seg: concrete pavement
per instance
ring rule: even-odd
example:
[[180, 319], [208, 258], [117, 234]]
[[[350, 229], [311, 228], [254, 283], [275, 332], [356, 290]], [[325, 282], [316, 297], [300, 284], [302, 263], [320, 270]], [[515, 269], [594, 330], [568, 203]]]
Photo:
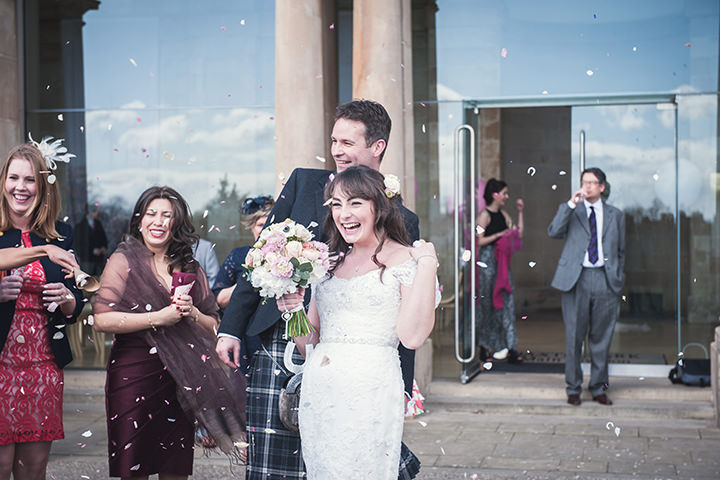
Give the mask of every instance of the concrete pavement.
[[[580, 408], [565, 404], [562, 375], [548, 374], [504, 373], [481, 375], [465, 386], [453, 380], [434, 380], [426, 403], [427, 413], [406, 421], [404, 439], [424, 464], [418, 480], [451, 479], [630, 479], [720, 479], [720, 431], [713, 426], [710, 390], [671, 384], [665, 379], [612, 378], [610, 394], [616, 404], [606, 408], [585, 398]], [[107, 479], [105, 418], [103, 392], [104, 372], [70, 370], [66, 372], [65, 417], [66, 440], [54, 442], [47, 478], [64, 479]], [[244, 479], [243, 467], [232, 467], [224, 456], [213, 452], [205, 458], [198, 448], [193, 479]]]

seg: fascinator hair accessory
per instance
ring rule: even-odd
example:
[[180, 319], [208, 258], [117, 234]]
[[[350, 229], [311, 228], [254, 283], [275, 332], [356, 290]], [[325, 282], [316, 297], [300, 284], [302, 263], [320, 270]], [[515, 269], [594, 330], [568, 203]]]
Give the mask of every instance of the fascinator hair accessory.
[[384, 178], [385, 193], [388, 198], [394, 198], [400, 194], [400, 183], [399, 178], [395, 175], [391, 174], [387, 174]]
[[271, 196], [267, 195], [262, 196], [252, 197], [246, 198], [241, 207], [241, 210], [244, 215], [251, 215], [264, 208], [273, 200]]
[[39, 142], [35, 141], [29, 132], [30, 143], [38, 149], [45, 161], [47, 168], [51, 170], [48, 180], [51, 184], [55, 182], [56, 178], [52, 171], [57, 169], [57, 162], [69, 163], [70, 159], [76, 157], [76, 155], [69, 153], [66, 147], [61, 145], [64, 139], [57, 139], [53, 141], [53, 137], [45, 137]]

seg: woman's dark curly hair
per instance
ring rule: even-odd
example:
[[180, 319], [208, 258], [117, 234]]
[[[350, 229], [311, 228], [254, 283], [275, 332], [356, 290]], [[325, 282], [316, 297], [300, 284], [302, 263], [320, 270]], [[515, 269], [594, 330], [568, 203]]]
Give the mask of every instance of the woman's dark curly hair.
[[173, 210], [172, 223], [169, 242], [166, 254], [169, 262], [168, 267], [168, 273], [171, 274], [176, 271], [197, 273], [198, 264], [193, 257], [192, 246], [197, 242], [199, 238], [192, 223], [192, 216], [188, 204], [180, 194], [172, 188], [167, 186], [155, 186], [149, 188], [142, 193], [136, 203], [129, 226], [128, 235], [143, 241], [140, 225], [150, 203], [157, 199], [166, 199], [170, 201]]
[[[377, 254], [381, 251], [386, 240], [390, 239], [406, 246], [410, 246], [410, 240], [400, 208], [401, 198], [399, 194], [389, 199], [385, 192], [384, 177], [381, 173], [366, 166], [354, 166], [346, 169], [340, 173], [336, 174], [332, 181], [328, 183], [325, 189], [325, 199], [329, 200], [338, 189], [349, 198], [358, 198], [372, 202], [375, 216], [374, 230], [379, 240], [379, 244], [371, 258], [376, 265], [381, 268], [381, 278], [386, 266], [377, 259]], [[331, 212], [325, 218], [324, 229], [329, 239], [329, 250], [338, 254], [338, 259], [330, 269], [331, 273], [340, 266], [352, 247], [345, 241], [337, 227]]]

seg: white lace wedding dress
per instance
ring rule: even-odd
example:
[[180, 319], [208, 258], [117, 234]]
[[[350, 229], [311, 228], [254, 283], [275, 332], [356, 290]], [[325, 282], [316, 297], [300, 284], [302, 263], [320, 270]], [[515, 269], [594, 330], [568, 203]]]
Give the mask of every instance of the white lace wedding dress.
[[371, 480], [397, 480], [403, 427], [404, 392], [398, 353], [397, 316], [401, 300], [399, 284], [412, 285], [418, 263], [411, 259], [399, 265], [386, 268], [381, 282], [379, 269], [348, 279], [332, 277], [316, 286], [314, 294], [320, 317], [320, 341], [305, 362], [299, 411], [299, 422], [303, 456], [309, 480], [333, 480], [353, 478]]

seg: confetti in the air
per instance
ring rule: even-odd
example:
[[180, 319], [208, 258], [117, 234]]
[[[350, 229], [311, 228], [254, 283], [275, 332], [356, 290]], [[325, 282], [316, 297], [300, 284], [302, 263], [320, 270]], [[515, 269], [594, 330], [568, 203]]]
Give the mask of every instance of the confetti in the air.
[[63, 121], [64, 119], [63, 114], [59, 114], [58, 113], [57, 118], [59, 121]]
[[482, 226], [478, 225], [476, 227], [476, 233], [477, 235], [481, 235], [483, 234], [485, 230]]
[[592, 76], [594, 75], [594, 71], [590, 69], [589, 68], [586, 72], [587, 77], [588, 76]]
[[465, 250], [462, 255], [462, 260], [466, 262], [470, 261], [472, 254], [470, 250]]
[[129, 58], [130, 63], [135, 67], [137, 67], [138, 66], [136, 62], [133, 58]]
[[552, 190], [556, 190], [557, 189], [557, 185], [555, 184], [554, 183], [551, 187]]
[[502, 58], [507, 58], [508, 53], [507, 48], [503, 47], [501, 50], [501, 54]]
[[531, 267], [529, 268], [534, 268], [535, 265], [536, 267], [536, 262], [532, 261], [527, 264]]
[[531, 166], [527, 169], [527, 174], [531, 175], [529, 176], [534, 176], [536, 172], [536, 171], [535, 167]]
[[83, 437], [88, 438], [92, 436], [92, 432], [89, 430], [87, 430], [81, 434]]
[[489, 266], [486, 263], [479, 261], [475, 263], [481, 268], [486, 268]]
[[315, 159], [321, 162], [324, 163], [326, 162], [326, 159], [325, 158], [320, 156], [316, 156]]

